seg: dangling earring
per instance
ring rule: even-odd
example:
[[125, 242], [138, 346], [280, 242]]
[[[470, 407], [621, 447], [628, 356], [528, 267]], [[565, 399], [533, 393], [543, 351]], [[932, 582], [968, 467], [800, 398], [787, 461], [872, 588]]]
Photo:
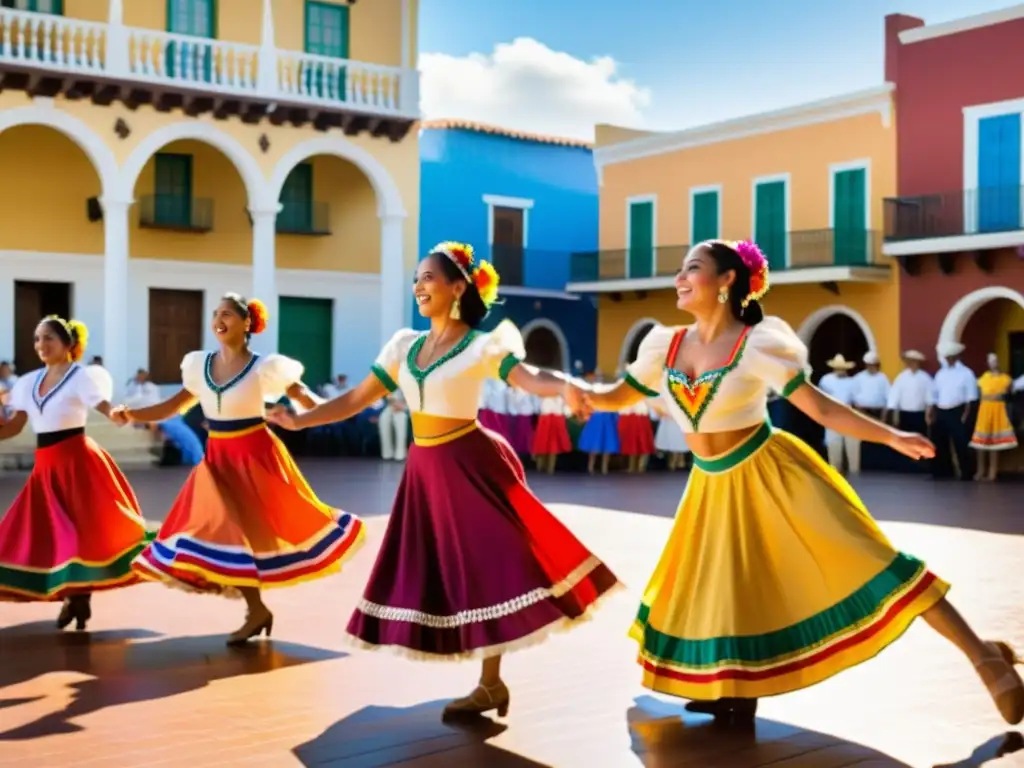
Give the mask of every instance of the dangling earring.
[[718, 295], [718, 301], [720, 304], [724, 304], [728, 302], [729, 298], [729, 293], [727, 288], [724, 287], [719, 290]]
[[454, 320], [460, 320], [461, 316], [460, 299], [456, 298], [451, 307], [450, 312], [450, 318]]

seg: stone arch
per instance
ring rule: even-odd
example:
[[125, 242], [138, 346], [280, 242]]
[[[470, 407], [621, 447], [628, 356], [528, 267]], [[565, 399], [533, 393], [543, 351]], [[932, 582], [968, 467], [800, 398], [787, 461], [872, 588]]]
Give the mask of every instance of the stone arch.
[[130, 154], [121, 170], [121, 191], [126, 199], [132, 199], [137, 180], [150, 158], [166, 145], [178, 140], [193, 140], [205, 143], [217, 149], [229, 159], [238, 171], [246, 190], [249, 209], [271, 210], [267, 189], [267, 183], [256, 159], [239, 141], [210, 123], [196, 121], [174, 122], [148, 134]]
[[1012, 301], [1024, 308], [1024, 296], [1020, 292], [1005, 286], [990, 286], [975, 290], [959, 299], [948, 312], [942, 324], [936, 344], [936, 348], [944, 342], [959, 342], [962, 334], [972, 316], [984, 305], [991, 301], [1005, 299]]
[[268, 204], [276, 205], [287, 177], [298, 164], [318, 155], [333, 156], [348, 161], [361, 170], [370, 182], [377, 199], [379, 217], [403, 217], [407, 215], [398, 187], [391, 175], [379, 160], [364, 149], [339, 136], [327, 136], [307, 140], [290, 149], [278, 162], [272, 172], [268, 189]]
[[561, 362], [560, 370], [564, 372], [571, 372], [570, 361], [570, 352], [568, 340], [561, 328], [555, 323], [549, 319], [545, 318], [537, 318], [525, 324], [521, 330], [522, 335], [525, 342], [532, 332], [544, 329], [551, 333], [557, 341], [559, 347]]
[[869, 350], [877, 351], [878, 347], [871, 328], [863, 316], [855, 310], [844, 305], [830, 305], [818, 309], [810, 314], [801, 325], [797, 333], [801, 340], [809, 347], [817, 330], [826, 320], [835, 315], [844, 315], [854, 321], [860, 329], [866, 339]]
[[[635, 322], [627, 332], [624, 337], [620, 351], [618, 366], [621, 368], [627, 365], [630, 361], [630, 356], [632, 350], [654, 325], [658, 325], [658, 321], [653, 318], [647, 317]], [[614, 374], [614, 371], [603, 373], [610, 374]]]
[[71, 140], [86, 154], [99, 176], [103, 196], [115, 198], [118, 194], [118, 165], [113, 152], [109, 149], [95, 132], [79, 119], [51, 105], [34, 104], [7, 110], [0, 110], [0, 133], [7, 129], [25, 125], [39, 125], [49, 127], [59, 132]]

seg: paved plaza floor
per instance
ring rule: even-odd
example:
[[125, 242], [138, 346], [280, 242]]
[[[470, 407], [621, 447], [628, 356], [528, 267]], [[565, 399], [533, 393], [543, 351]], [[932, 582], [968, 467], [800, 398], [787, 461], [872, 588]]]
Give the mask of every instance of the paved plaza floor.
[[[439, 722], [444, 702], [471, 690], [479, 670], [475, 664], [415, 663], [384, 654], [352, 651], [343, 644], [343, 628], [367, 578], [401, 467], [360, 460], [304, 462], [314, 487], [326, 501], [368, 517], [368, 543], [341, 575], [267, 595], [276, 616], [273, 639], [232, 651], [222, 641], [243, 619], [241, 603], [146, 585], [96, 596], [89, 633], [55, 631], [56, 606], [0, 604], [0, 765], [22, 768], [185, 766], [295, 766], [441, 768], [630, 768], [753, 768], [1024, 766], [1022, 732], [1003, 723], [970, 665], [921, 621], [880, 657], [811, 689], [761, 702], [756, 728], [748, 732], [721, 730], [704, 717], [682, 714], [682, 702], [645, 693], [626, 630], [668, 530], [686, 475], [588, 477], [574, 474], [530, 478], [536, 492], [629, 586], [609, 601], [590, 623], [506, 659], [503, 671], [514, 696], [508, 719], [456, 727]], [[854, 483], [897, 546], [927, 559], [933, 569], [954, 584], [951, 599], [987, 637], [1006, 639], [1024, 650], [1024, 485], [935, 483], [926, 478], [867, 476]], [[160, 519], [186, 473], [172, 468], [130, 474], [148, 517]], [[17, 474], [0, 477], [0, 509], [5, 509], [23, 481]]]

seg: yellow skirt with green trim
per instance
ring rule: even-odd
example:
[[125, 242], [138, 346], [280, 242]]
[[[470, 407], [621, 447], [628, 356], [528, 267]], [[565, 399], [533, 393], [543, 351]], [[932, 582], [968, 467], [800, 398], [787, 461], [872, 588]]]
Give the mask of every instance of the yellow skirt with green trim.
[[941, 600], [950, 587], [931, 573], [921, 561], [895, 550], [848, 483], [801, 440], [766, 423], [739, 447], [713, 459], [694, 458], [694, 467], [667, 543], [646, 591], [630, 634], [639, 644], [644, 687], [688, 699], [711, 700], [726, 697], [753, 698], [782, 694], [813, 685], [874, 656], [900, 636], [918, 616]]

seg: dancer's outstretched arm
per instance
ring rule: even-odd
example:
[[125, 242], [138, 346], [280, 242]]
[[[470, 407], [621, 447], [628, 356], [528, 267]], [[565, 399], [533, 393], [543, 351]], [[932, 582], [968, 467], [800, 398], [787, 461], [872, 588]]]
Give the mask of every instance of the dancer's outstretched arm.
[[15, 411], [12, 417], [5, 420], [0, 414], [0, 440], [10, 439], [20, 434], [23, 430], [27, 422], [27, 414], [23, 411]]
[[307, 385], [300, 381], [292, 384], [287, 389], [285, 393], [290, 400], [296, 402], [308, 411], [327, 402], [313, 393]]
[[599, 384], [591, 385], [587, 395], [587, 401], [594, 410], [617, 412], [636, 404], [652, 396], [639, 390], [636, 385], [627, 377], [610, 384]]
[[314, 407], [302, 414], [293, 414], [283, 406], [274, 406], [267, 414], [268, 420], [290, 430], [298, 430], [315, 427], [346, 420], [359, 413], [388, 394], [388, 390], [376, 375], [372, 373], [353, 389], [335, 398], [317, 405], [313, 400]]
[[857, 411], [829, 396], [813, 385], [805, 382], [789, 395], [787, 400], [824, 427], [857, 439], [886, 445], [914, 459], [932, 458], [935, 454], [935, 448], [927, 438], [916, 433], [904, 432], [888, 426]]
[[122, 424], [129, 422], [142, 423], [160, 422], [170, 418], [192, 407], [196, 401], [195, 396], [186, 389], [181, 389], [171, 397], [158, 404], [142, 408], [135, 409], [120, 405], [110, 409], [106, 415], [115, 423]]

